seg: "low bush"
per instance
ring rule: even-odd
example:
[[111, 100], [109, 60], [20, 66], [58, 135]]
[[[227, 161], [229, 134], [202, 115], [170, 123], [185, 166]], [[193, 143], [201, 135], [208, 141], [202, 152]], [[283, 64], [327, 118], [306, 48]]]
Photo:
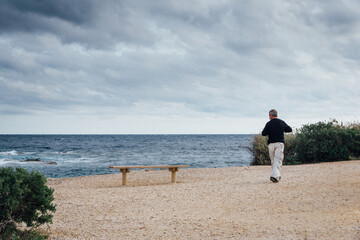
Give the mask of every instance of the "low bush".
[[[34, 228], [46, 223], [52, 223], [52, 216], [49, 212], [55, 212], [56, 208], [54, 204], [52, 204], [54, 190], [46, 186], [46, 178], [38, 172], [33, 172], [29, 173], [25, 169], [19, 168], [14, 169], [9, 167], [10, 168], [0, 168], [0, 235], [1, 239], [19, 239], [26, 235], [31, 236], [36, 236], [32, 231], [19, 231], [16, 224], [25, 223], [27, 227]], [[35, 239], [40, 239], [38, 236]], [[29, 238], [34, 239], [34, 237]]]
[[302, 163], [298, 161], [296, 151], [296, 134], [291, 133], [289, 134], [285, 134], [285, 142], [284, 157], [283, 164], [286, 165], [291, 165], [298, 164]]
[[299, 131], [296, 137], [296, 147], [297, 159], [302, 163], [311, 163], [335, 161], [349, 160], [351, 156], [359, 157], [360, 137], [360, 130], [346, 125], [340, 124], [335, 120], [327, 122], [319, 122], [314, 124], [304, 125]]
[[251, 143], [251, 146], [246, 149], [251, 152], [253, 156], [253, 160], [251, 164], [252, 165], [269, 165], [271, 161], [270, 161], [268, 148], [267, 139], [267, 138], [262, 136], [261, 134], [256, 134], [258, 135], [255, 135]]
[[350, 153], [350, 157], [353, 158], [359, 158], [360, 156], [360, 124], [354, 124], [354, 123], [347, 126], [346, 125], [346, 130], [343, 136], [344, 142]]

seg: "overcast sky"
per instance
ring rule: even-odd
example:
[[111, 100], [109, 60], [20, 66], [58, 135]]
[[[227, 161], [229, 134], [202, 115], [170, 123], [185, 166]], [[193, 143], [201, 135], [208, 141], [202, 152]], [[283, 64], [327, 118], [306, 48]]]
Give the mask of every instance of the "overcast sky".
[[0, 0], [0, 133], [103, 133], [107, 134], [210, 133], [259, 133], [268, 120], [268, 111], [272, 108], [277, 109], [280, 117], [293, 127], [298, 128], [305, 124], [332, 119], [354, 122], [360, 120], [360, 2], [356, 0], [299, 1], [293, 0], [247, 0], [199, 0], [183, 1], [155, 0], [55, 0]]

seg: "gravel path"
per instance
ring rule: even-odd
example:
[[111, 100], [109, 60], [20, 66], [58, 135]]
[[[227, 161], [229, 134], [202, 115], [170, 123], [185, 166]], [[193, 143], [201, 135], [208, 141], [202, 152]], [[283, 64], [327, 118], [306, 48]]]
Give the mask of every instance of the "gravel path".
[[57, 208], [52, 225], [50, 225], [50, 239], [253, 239], [360, 239], [360, 160], [353, 161], [292, 166], [283, 166], [282, 171], [282, 181], [276, 184], [269, 182], [270, 166], [259, 166], [207, 169], [181, 169], [177, 174], [177, 184], [170, 184], [170, 171], [134, 171], [128, 174], [128, 186], [121, 187], [121, 174], [55, 179], [48, 179], [48, 185], [55, 189], [55, 201]]

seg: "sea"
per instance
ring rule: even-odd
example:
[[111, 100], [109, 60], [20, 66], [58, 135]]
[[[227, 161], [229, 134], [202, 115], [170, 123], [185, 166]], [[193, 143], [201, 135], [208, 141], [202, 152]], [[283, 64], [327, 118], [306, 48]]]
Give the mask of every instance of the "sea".
[[109, 166], [132, 165], [162, 165], [183, 164], [188, 165], [192, 168], [216, 168], [242, 166], [249, 166], [253, 157], [247, 148], [251, 145], [254, 135], [242, 135], [237, 135], [0, 135], [0, 167], [20, 167], [32, 171], [38, 171], [50, 178], [59, 178], [118, 173], [117, 169], [109, 169]]

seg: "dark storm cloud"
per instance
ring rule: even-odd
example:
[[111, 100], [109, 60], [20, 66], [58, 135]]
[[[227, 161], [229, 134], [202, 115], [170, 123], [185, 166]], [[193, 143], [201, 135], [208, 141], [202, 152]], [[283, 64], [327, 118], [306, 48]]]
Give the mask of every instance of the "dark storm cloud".
[[26, 1], [17, 0], [13, 1], [9, 0], [0, 2], [0, 33], [14, 33], [18, 32], [39, 33], [50, 33], [57, 36], [65, 43], [78, 43], [87, 47], [94, 48], [111, 48], [119, 41], [144, 44], [153, 42], [153, 36], [144, 27], [144, 19], [133, 9], [128, 8], [126, 1], [102, 1], [82, 0], [48, 1], [49, 0], [38, 1], [34, 0]]
[[0, 9], [0, 28], [1, 32], [12, 31], [26, 31], [30, 32], [35, 31], [51, 31], [52, 24], [47, 22], [51, 19], [55, 19], [65, 21], [77, 25], [83, 24], [90, 20], [93, 15], [94, 6], [93, 1], [70, 0], [60, 1], [47, 1], [31, 0], [27, 1], [17, 0], [5, 0], [1, 2]]
[[[23, 20], [32, 20], [30, 16], [41, 16], [51, 18], [56, 18], [71, 22], [75, 24], [80, 24], [86, 22], [92, 16], [93, 12], [93, 1], [71, 0], [56, 1], [36, 0], [23, 1], [21, 0], [3, 0], [1, 6], [2, 16], [1, 20], [2, 26], [8, 29], [14, 28], [16, 30], [22, 29], [23, 30], [29, 30], [28, 27], [32, 25], [27, 23]], [[33, 25], [33, 30], [39, 27], [38, 25]]]
[[352, 31], [353, 27], [357, 25], [360, 19], [359, 10], [359, 5], [351, 1], [345, 1], [341, 2], [337, 1], [330, 1], [322, 2], [324, 1], [319, 1], [314, 4], [318, 7], [313, 15], [318, 21], [326, 25], [330, 31]]

